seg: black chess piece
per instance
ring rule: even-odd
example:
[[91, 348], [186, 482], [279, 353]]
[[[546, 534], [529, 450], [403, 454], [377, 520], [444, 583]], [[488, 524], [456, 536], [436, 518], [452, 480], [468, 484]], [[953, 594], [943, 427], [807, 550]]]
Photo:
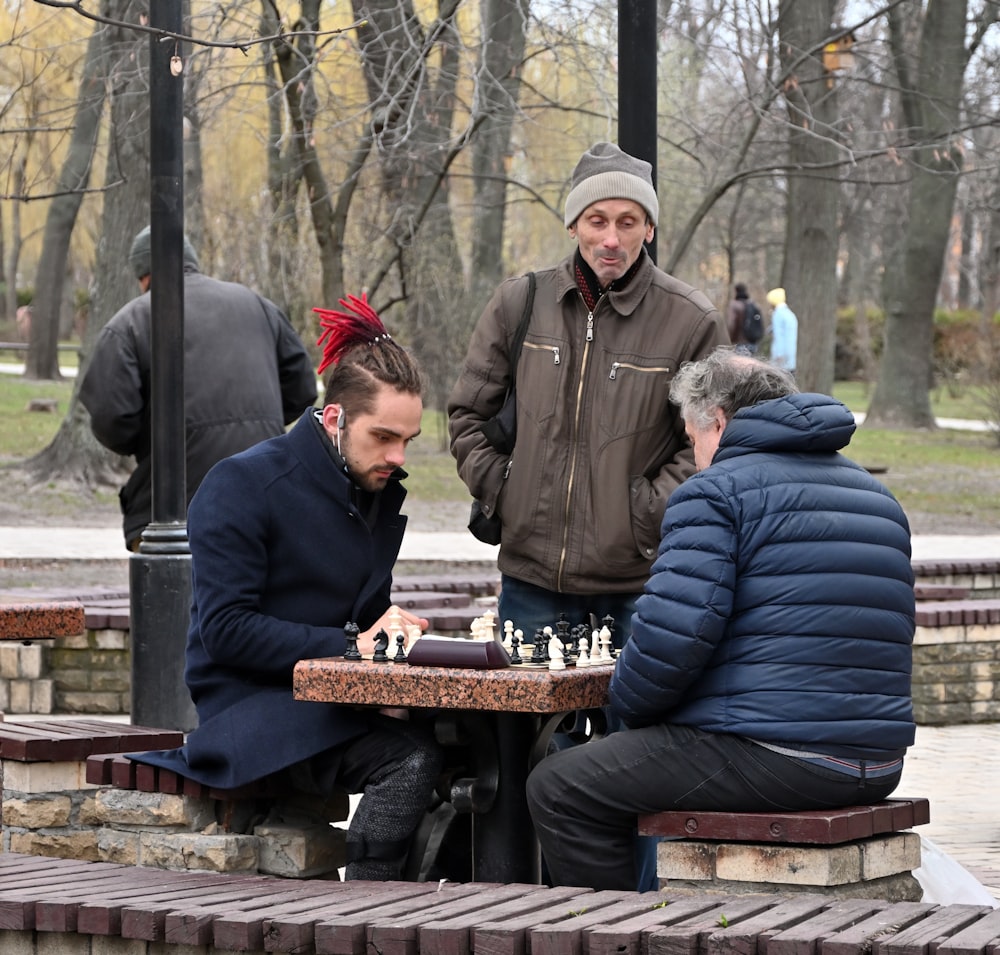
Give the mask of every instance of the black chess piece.
[[521, 642], [520, 638], [516, 634], [511, 637], [511, 645], [510, 660], [511, 664], [521, 664], [523, 661], [519, 653], [519, 646]]
[[400, 632], [395, 638], [397, 647], [393, 662], [396, 663], [406, 663], [407, 661], [404, 645], [405, 643], [405, 636]]
[[357, 623], [350, 621], [344, 625], [346, 645], [344, 656], [344, 660], [361, 660], [362, 656], [357, 645], [360, 629]]
[[390, 662], [386, 652], [389, 644], [389, 639], [388, 635], [384, 629], [380, 629], [377, 634], [375, 640], [372, 662], [377, 663]]
[[538, 627], [535, 632], [534, 641], [533, 662], [549, 663], [548, 644], [548, 638], [543, 629]]

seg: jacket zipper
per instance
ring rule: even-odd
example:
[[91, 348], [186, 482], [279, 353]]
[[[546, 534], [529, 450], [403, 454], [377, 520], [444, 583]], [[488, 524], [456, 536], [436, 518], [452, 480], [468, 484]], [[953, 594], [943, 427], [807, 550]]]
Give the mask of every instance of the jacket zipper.
[[[573, 436], [571, 447], [577, 447], [579, 431], [583, 389], [589, 357], [590, 344], [594, 336], [594, 319], [595, 313], [604, 297], [603, 293], [596, 302], [593, 310], [588, 310], [587, 319], [587, 327], [584, 350], [581, 361], [581, 366], [574, 419]], [[577, 454], [571, 454], [571, 468], [568, 481], [564, 515], [564, 530], [556, 581], [556, 591], [562, 591], [562, 582], [568, 550], [568, 539], [570, 516], [570, 505], [575, 477]]]
[[613, 362], [609, 376], [609, 380], [616, 380], [618, 369], [628, 369], [643, 373], [653, 372], [654, 373], [659, 372], [670, 373], [670, 366], [657, 367], [649, 366], [641, 366], [630, 363], [620, 362]]
[[525, 348], [551, 352], [553, 359], [553, 365], [559, 365], [561, 360], [559, 346], [553, 345], [545, 345], [528, 342], [524, 342], [522, 347]]

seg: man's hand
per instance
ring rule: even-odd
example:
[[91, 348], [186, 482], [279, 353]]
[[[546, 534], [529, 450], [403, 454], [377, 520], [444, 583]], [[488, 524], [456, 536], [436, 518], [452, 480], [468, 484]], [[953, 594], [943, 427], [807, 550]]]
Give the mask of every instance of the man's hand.
[[389, 651], [391, 656], [394, 646], [393, 641], [399, 629], [408, 637], [410, 626], [418, 626], [423, 633], [429, 625], [429, 621], [395, 605], [391, 605], [369, 629], [359, 634], [358, 647], [363, 656], [371, 656], [374, 652], [375, 637], [380, 630], [385, 630], [390, 639]]

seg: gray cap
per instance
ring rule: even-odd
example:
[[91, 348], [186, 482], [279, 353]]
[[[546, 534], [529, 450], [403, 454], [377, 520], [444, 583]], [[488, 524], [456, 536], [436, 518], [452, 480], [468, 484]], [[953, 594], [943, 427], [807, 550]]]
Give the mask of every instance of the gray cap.
[[622, 199], [634, 201], [644, 209], [653, 225], [657, 224], [659, 207], [656, 193], [652, 183], [652, 168], [650, 163], [631, 156], [611, 142], [599, 142], [592, 146], [580, 159], [573, 173], [571, 189], [567, 197], [564, 216], [565, 227], [570, 227], [587, 207], [596, 202], [609, 199]]
[[[129, 264], [138, 280], [151, 273], [151, 229], [148, 225], [136, 235], [133, 241], [129, 255]], [[199, 263], [196, 252], [185, 234], [183, 238], [183, 264], [198, 269]]]

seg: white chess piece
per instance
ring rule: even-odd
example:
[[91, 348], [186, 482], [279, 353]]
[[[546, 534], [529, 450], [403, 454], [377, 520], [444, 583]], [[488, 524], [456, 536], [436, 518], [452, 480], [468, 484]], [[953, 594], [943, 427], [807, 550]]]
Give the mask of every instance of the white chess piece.
[[610, 631], [607, 626], [603, 626], [599, 634], [600, 648], [600, 659], [605, 662], [614, 662], [614, 657], [611, 651], [612, 639]]
[[390, 607], [387, 623], [389, 636], [393, 642], [397, 635], [404, 633], [400, 608], [394, 605]]
[[408, 642], [404, 652], [408, 653], [415, 643], [420, 637], [422, 632], [420, 626], [415, 624], [407, 626]]
[[495, 628], [495, 615], [492, 610], [487, 610], [480, 619], [482, 622], [480, 633], [480, 638], [485, 639], [495, 639], [496, 635]]
[[564, 653], [564, 645], [560, 639], [553, 634], [549, 641], [549, 661], [548, 668], [551, 670], [565, 670]]
[[[512, 643], [511, 639], [515, 632], [514, 629], [512, 620], [508, 619], [504, 621], [503, 627], [504, 635], [503, 644], [506, 650], [510, 652], [512, 648]], [[518, 635], [520, 636], [520, 631], [518, 631]]]
[[591, 666], [591, 661], [589, 653], [589, 640], [585, 637], [581, 637], [579, 643], [579, 650], [576, 663], [577, 668]]

